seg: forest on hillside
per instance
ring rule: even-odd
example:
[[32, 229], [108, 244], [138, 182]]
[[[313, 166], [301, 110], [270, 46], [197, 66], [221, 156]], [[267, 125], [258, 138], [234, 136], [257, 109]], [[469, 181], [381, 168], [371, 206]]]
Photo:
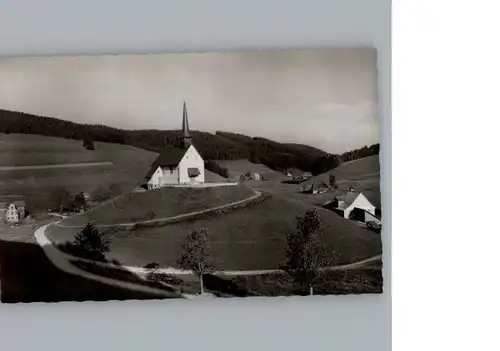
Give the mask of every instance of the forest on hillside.
[[[191, 131], [192, 142], [205, 160], [228, 160], [247, 159], [255, 163], [261, 163], [275, 170], [285, 170], [291, 168], [297, 168], [315, 174], [319, 174], [336, 167], [343, 162], [378, 154], [380, 149], [379, 144], [368, 146], [339, 155], [328, 154], [324, 151], [307, 145], [287, 143], [282, 143], [259, 137], [252, 137], [240, 134], [219, 131], [214, 134], [197, 131]], [[13, 133], [34, 134], [80, 140], [114, 143], [129, 145], [155, 152], [160, 152], [163, 147], [178, 145], [181, 135], [181, 130], [123, 130], [103, 125], [89, 124], [81, 124], [60, 119], [0, 109], [0, 133]]]

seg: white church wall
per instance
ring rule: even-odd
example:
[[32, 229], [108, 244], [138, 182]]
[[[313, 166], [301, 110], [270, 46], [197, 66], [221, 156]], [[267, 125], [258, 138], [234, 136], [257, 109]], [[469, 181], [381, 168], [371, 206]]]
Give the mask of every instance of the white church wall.
[[148, 182], [148, 188], [155, 188], [159, 187], [162, 173], [160, 167], [158, 167], [156, 171], [153, 174]]
[[[189, 183], [193, 181], [197, 183], [204, 183], [205, 179], [204, 164], [204, 160], [195, 148], [191, 145], [188, 149], [179, 163], [179, 183]], [[189, 177], [188, 172], [188, 168], [196, 168], [200, 171], [200, 175], [199, 175], [193, 179]]]
[[162, 171], [162, 185], [171, 184], [178, 184], [179, 182], [179, 176], [178, 167], [164, 167]]

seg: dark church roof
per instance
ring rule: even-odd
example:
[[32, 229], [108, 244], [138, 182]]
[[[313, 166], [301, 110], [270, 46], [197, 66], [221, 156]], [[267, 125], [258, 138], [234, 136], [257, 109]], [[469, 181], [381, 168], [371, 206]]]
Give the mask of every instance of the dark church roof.
[[187, 150], [177, 147], [165, 147], [155, 161], [152, 164], [150, 169], [147, 174], [145, 178], [149, 180], [157, 169], [160, 167], [176, 167], [182, 159], [184, 155]]

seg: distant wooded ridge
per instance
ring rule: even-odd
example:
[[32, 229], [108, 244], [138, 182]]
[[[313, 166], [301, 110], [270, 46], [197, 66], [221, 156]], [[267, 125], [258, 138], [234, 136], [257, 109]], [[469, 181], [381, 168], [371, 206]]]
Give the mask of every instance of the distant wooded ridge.
[[[379, 154], [379, 143], [367, 146], [338, 155], [330, 154], [317, 148], [302, 144], [282, 143], [259, 137], [252, 137], [240, 134], [219, 131], [214, 134], [197, 131], [191, 131], [192, 140], [197, 149], [205, 160], [228, 160], [247, 159], [255, 163], [261, 163], [275, 170], [281, 171], [294, 168], [310, 172], [314, 175], [322, 173], [337, 167], [340, 163]], [[0, 109], [0, 132], [8, 134], [13, 133], [34, 134], [47, 136], [81, 140], [88, 140], [129, 145], [155, 152], [159, 152], [166, 146], [178, 146], [181, 130], [124, 130], [103, 125], [89, 124], [82, 124], [51, 117], [40, 116], [19, 112]]]

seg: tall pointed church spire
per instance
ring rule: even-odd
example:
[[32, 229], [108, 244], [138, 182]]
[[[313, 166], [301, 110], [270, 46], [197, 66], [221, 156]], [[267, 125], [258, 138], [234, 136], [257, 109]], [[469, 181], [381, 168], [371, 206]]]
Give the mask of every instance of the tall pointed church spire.
[[183, 110], [182, 133], [182, 144], [185, 149], [187, 149], [191, 144], [191, 137], [189, 133], [189, 126], [188, 122], [187, 109], [185, 100], [184, 99]]

